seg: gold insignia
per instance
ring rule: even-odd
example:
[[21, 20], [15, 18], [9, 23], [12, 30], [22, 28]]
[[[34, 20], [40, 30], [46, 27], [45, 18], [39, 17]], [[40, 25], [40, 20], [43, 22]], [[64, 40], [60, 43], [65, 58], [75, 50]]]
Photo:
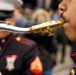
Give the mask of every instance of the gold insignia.
[[19, 37], [17, 37], [16, 40], [19, 41], [22, 39]]
[[71, 75], [75, 75], [75, 70], [73, 68], [71, 71]]
[[30, 67], [31, 72], [32, 72], [39, 75], [40, 74], [42, 73], [42, 64], [38, 56], [31, 62]]
[[11, 71], [12, 71], [12, 67], [9, 67], [8, 70]]

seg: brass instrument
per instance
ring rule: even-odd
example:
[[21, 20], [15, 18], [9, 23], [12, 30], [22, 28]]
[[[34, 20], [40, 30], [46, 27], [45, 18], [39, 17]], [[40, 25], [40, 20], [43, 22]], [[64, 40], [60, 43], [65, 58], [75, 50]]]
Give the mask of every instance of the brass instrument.
[[0, 21], [0, 31], [8, 31], [13, 33], [17, 33], [22, 34], [20, 33], [25, 34], [29, 34], [33, 33], [31, 34], [35, 33], [39, 33], [40, 32], [49, 34], [47, 35], [52, 35], [52, 31], [56, 28], [57, 28], [63, 25], [64, 21], [60, 20], [58, 21], [54, 21], [46, 22], [36, 25], [32, 26], [28, 28], [24, 28], [13, 26], [12, 27], [11, 23], [2, 21]]

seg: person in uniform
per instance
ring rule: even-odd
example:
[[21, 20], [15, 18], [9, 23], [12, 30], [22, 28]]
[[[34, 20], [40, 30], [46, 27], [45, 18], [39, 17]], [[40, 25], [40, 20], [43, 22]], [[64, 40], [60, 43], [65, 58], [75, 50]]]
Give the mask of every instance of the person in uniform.
[[15, 7], [14, 13], [16, 20], [15, 26], [22, 27], [24, 27], [27, 23], [27, 19], [23, 16], [23, 12], [24, 8], [23, 10], [23, 4], [24, 4], [22, 0], [2, 0], [0, 1], [7, 2], [14, 5]]
[[[63, 26], [65, 33], [69, 40], [75, 43], [76, 43], [76, 16], [75, 18], [76, 10], [76, 0], [62, 0], [60, 4], [59, 5], [59, 10], [60, 16], [61, 16], [64, 21], [65, 19], [65, 24], [64, 22]], [[76, 64], [76, 49], [72, 50], [72, 53], [70, 55], [74, 61], [75, 63]], [[76, 75], [76, 65], [75, 65], [71, 71], [70, 75]]]
[[[24, 38], [20, 36], [17, 35], [19, 34], [12, 34], [11, 32], [5, 31], [1, 31], [0, 34], [0, 72], [1, 72], [0, 74], [5, 75], [41, 75], [43, 68], [42, 70], [42, 65], [39, 55], [39, 51], [36, 43], [33, 41], [27, 38]], [[10, 22], [12, 24], [10, 25], [15, 25], [15, 21], [14, 14], [13, 15], [15, 7], [13, 5], [6, 2], [4, 2], [0, 1], [0, 21]]]

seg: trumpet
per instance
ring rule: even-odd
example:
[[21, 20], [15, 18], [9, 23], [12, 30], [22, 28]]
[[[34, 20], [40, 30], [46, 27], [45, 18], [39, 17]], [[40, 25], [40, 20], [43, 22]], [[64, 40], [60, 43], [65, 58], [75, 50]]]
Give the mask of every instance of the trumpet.
[[31, 34], [35, 33], [33, 34], [37, 33], [42, 32], [40, 33], [45, 33], [49, 35], [52, 35], [53, 34], [52, 31], [57, 28], [63, 25], [64, 23], [64, 21], [60, 20], [56, 21], [52, 21], [46, 22], [36, 25], [30, 26], [32, 27], [24, 28], [11, 25], [11, 23], [10, 22], [0, 21], [0, 31], [8, 31], [13, 33], [26, 34]]

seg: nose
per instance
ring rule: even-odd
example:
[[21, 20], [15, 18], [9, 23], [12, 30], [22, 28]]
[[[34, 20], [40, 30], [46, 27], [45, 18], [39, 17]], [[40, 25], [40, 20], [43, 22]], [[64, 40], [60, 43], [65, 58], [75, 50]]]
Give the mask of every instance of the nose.
[[67, 2], [66, 1], [62, 1], [59, 5], [58, 7], [60, 12], [65, 12], [67, 9]]

